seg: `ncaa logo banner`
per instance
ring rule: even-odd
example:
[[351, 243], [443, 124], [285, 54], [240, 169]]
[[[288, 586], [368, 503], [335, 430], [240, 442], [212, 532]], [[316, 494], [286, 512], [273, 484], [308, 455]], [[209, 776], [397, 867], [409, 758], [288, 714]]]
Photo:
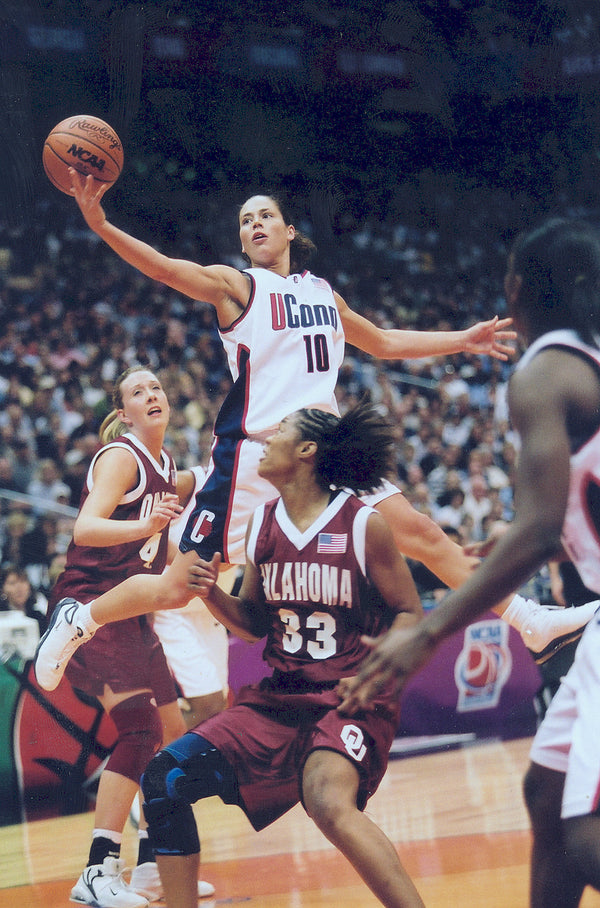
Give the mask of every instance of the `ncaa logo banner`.
[[457, 712], [495, 708], [498, 704], [502, 690], [511, 673], [512, 665], [512, 658], [508, 643], [509, 635], [509, 625], [494, 618], [469, 625], [465, 631], [463, 647], [455, 663], [454, 676], [458, 691]]

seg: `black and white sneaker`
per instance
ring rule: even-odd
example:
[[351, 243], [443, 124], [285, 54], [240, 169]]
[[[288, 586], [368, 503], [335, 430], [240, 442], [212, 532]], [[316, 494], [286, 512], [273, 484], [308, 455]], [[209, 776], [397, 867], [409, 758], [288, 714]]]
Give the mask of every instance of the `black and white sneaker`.
[[64, 598], [57, 605], [52, 615], [48, 628], [39, 641], [34, 660], [34, 671], [37, 682], [44, 690], [53, 691], [59, 684], [69, 660], [80, 645], [84, 643], [93, 636], [92, 632], [87, 631], [78, 624], [78, 613], [82, 604], [71, 598]]
[[93, 865], [86, 867], [71, 892], [71, 901], [96, 908], [148, 908], [148, 900], [128, 886], [122, 877], [124, 869], [124, 862], [114, 857], [105, 857], [103, 864]]
[[561, 636], [553, 640], [545, 647], [541, 651], [537, 652], [530, 649], [529, 651], [534, 660], [537, 665], [543, 665], [556, 654], [569, 644], [574, 642], [581, 638], [588, 623], [570, 633]]

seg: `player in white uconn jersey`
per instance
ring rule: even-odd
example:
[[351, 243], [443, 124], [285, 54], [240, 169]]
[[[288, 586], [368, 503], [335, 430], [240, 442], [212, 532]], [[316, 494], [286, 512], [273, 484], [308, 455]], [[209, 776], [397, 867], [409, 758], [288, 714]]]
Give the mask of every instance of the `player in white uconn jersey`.
[[[244, 563], [244, 529], [257, 504], [272, 497], [271, 484], [257, 473], [263, 444], [282, 416], [303, 406], [338, 413], [334, 392], [345, 341], [375, 356], [388, 359], [441, 355], [465, 350], [504, 359], [513, 351], [504, 342], [513, 336], [508, 320], [493, 319], [456, 332], [382, 329], [352, 310], [327, 282], [306, 272], [305, 265], [315, 245], [296, 230], [282, 202], [271, 195], [254, 195], [242, 205], [239, 216], [240, 243], [253, 268], [243, 272], [226, 265], [201, 266], [189, 261], [171, 259], [108, 223], [100, 203], [104, 190], [72, 170], [72, 191], [89, 226], [129, 264], [180, 292], [213, 304], [235, 381], [216, 418], [211, 458], [205, 484], [198, 494], [174, 560], [161, 578], [132, 578], [95, 600], [84, 616], [101, 625], [143, 612], [182, 606], [189, 600], [188, 569], [198, 555], [208, 560], [218, 551], [226, 564]], [[370, 501], [388, 521], [400, 552], [427, 565], [447, 586], [455, 587], [468, 576], [475, 562], [428, 517], [412, 507], [396, 487], [388, 482]], [[571, 610], [557, 618], [555, 609], [514, 608], [509, 622], [523, 634], [536, 619], [544, 632], [530, 648], [542, 650], [552, 638], [573, 630]], [[50, 634], [36, 658], [46, 663], [55, 686], [70, 651]]]
[[[514, 351], [505, 343], [515, 337], [508, 320], [494, 318], [460, 331], [419, 331], [381, 328], [350, 309], [344, 299], [326, 281], [307, 272], [306, 265], [315, 248], [311, 240], [296, 229], [283, 201], [271, 195], [254, 195], [242, 205], [239, 214], [239, 235], [242, 251], [251, 267], [244, 271], [218, 264], [205, 267], [191, 261], [171, 259], [109, 223], [100, 204], [104, 192], [72, 171], [72, 191], [90, 228], [130, 265], [186, 295], [213, 305], [234, 383], [216, 419], [212, 455], [205, 484], [180, 545], [182, 553], [192, 549], [205, 558], [220, 550], [226, 563], [244, 563], [244, 530], [256, 504], [272, 495], [272, 488], [256, 474], [263, 442], [285, 416], [304, 405], [338, 413], [334, 392], [346, 342], [382, 359], [415, 358], [466, 351], [505, 359]], [[417, 516], [409, 515], [417, 522], [408, 526], [405, 554], [437, 562], [444, 582], [453, 585], [463, 578], [460, 552], [435, 525], [422, 527]], [[395, 503], [402, 514], [397, 533], [410, 507], [405, 500]], [[400, 499], [397, 488], [386, 491]]]
[[[542, 564], [566, 551], [587, 586], [600, 595], [600, 236], [590, 225], [555, 218], [517, 239], [510, 258], [504, 287], [515, 325], [528, 346], [510, 382], [509, 403], [512, 422], [522, 438], [516, 482], [516, 518], [471, 578], [423, 620], [416, 630], [386, 635], [375, 647], [355, 681], [347, 685], [343, 709], [349, 713], [369, 702], [370, 693], [394, 676], [398, 689], [426, 660], [441, 640], [466, 624], [528, 579]], [[600, 890], [600, 617], [591, 619], [580, 641], [572, 667], [563, 680], [534, 739], [524, 790], [534, 835], [531, 872], [530, 903], [533, 908], [572, 908], [579, 905], [586, 884]]]

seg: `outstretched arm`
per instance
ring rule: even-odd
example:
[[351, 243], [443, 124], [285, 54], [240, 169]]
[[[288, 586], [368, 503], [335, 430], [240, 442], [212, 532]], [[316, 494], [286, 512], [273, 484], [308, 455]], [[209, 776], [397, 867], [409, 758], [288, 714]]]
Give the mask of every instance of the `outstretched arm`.
[[190, 261], [169, 258], [144, 242], [132, 237], [109, 222], [101, 205], [102, 198], [110, 184], [96, 185], [92, 176], [85, 177], [71, 168], [69, 172], [71, 177], [71, 191], [89, 227], [109, 245], [122, 259], [152, 279], [161, 282], [194, 299], [210, 303], [216, 307], [220, 324], [229, 324], [237, 318], [248, 302], [249, 286], [247, 278], [237, 269], [223, 265], [202, 266]]
[[516, 339], [516, 332], [508, 330], [513, 320], [509, 318], [503, 319], [495, 317], [487, 321], [478, 323], [466, 329], [454, 331], [424, 331], [397, 329], [382, 329], [349, 308], [341, 296], [335, 293], [336, 301], [341, 318], [347, 343], [381, 359], [413, 359], [430, 356], [449, 355], [462, 352], [489, 356], [501, 360], [507, 360], [515, 351], [506, 342]]

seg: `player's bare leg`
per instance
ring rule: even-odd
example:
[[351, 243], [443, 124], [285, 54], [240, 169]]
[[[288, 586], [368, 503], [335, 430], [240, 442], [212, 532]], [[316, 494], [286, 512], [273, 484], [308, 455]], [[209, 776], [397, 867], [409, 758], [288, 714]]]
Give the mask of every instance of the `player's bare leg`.
[[340, 754], [326, 750], [316, 750], [306, 760], [302, 783], [304, 804], [308, 814], [331, 843], [335, 845], [349, 861], [375, 895], [386, 908], [424, 908], [424, 904], [410, 878], [404, 869], [393, 845], [381, 829], [356, 807], [356, 801], [359, 779], [358, 771], [350, 761]]
[[593, 814], [563, 819], [564, 836], [567, 853], [571, 869], [574, 869], [582, 881], [600, 892], [600, 817]]
[[192, 854], [183, 856], [159, 855], [156, 858], [164, 893], [164, 898], [167, 908], [198, 908], [198, 888], [199, 854]]
[[524, 793], [532, 827], [533, 839], [530, 868], [530, 908], [575, 908], [579, 905], [584, 886], [568, 861], [565, 852], [564, 827], [560, 816], [564, 783], [564, 774], [541, 766], [532, 762], [525, 777]]

